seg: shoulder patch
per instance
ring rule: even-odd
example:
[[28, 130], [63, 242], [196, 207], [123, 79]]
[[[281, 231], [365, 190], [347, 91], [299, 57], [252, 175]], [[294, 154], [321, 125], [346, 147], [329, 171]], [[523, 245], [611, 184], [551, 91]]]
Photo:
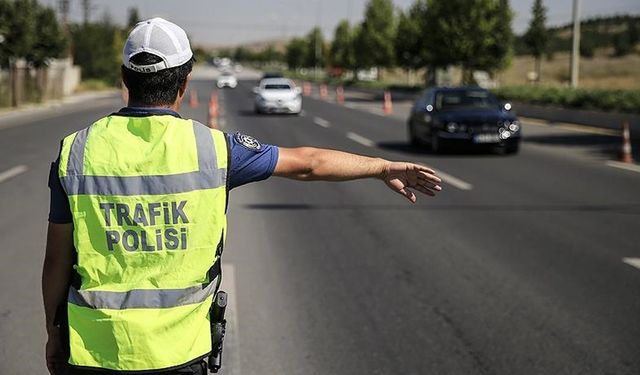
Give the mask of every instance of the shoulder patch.
[[238, 133], [237, 132], [234, 136], [237, 143], [238, 143], [247, 149], [251, 151], [256, 152], [260, 151], [262, 148], [262, 146], [259, 141], [252, 137], [244, 134]]

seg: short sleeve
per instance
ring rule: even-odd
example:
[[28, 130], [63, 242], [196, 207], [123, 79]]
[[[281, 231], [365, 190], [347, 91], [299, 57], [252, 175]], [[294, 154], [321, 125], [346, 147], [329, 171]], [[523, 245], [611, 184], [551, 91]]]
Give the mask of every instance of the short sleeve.
[[229, 184], [229, 190], [252, 182], [260, 181], [266, 179], [272, 175], [275, 169], [278, 159], [278, 147], [271, 145], [263, 144], [253, 137], [239, 133], [232, 135], [227, 134], [230, 151], [230, 167], [228, 172]]
[[62, 187], [59, 177], [58, 170], [59, 160], [57, 160], [51, 164], [51, 169], [50, 169], [48, 185], [50, 190], [50, 198], [49, 223], [62, 224], [72, 223], [73, 220], [67, 196]]

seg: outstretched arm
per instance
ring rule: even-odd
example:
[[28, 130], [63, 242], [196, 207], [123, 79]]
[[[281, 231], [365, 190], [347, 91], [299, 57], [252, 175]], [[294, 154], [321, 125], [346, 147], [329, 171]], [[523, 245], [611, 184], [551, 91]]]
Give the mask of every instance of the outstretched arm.
[[48, 229], [46, 252], [42, 275], [42, 289], [48, 338], [46, 346], [46, 363], [50, 374], [55, 375], [62, 373], [60, 368], [65, 362], [59, 329], [54, 323], [56, 312], [59, 306], [65, 302], [68, 290], [69, 281], [73, 265], [73, 224], [58, 224], [50, 223]]
[[442, 181], [432, 169], [421, 165], [407, 162], [395, 162], [332, 150], [306, 147], [298, 148], [280, 148], [277, 164], [273, 175], [303, 181], [323, 180], [328, 181], [343, 181], [367, 178], [377, 178], [383, 181], [392, 190], [404, 196], [414, 204], [417, 198], [411, 189], [416, 190], [432, 197], [443, 188], [438, 184]]

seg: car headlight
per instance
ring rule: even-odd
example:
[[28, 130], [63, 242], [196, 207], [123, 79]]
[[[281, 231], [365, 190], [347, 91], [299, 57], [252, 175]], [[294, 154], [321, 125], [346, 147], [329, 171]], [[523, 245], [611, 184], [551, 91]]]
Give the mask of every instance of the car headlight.
[[503, 140], [505, 140], [511, 137], [511, 132], [508, 130], [504, 128], [500, 128], [499, 131], [500, 138]]
[[516, 121], [515, 121], [508, 126], [508, 127], [511, 132], [518, 132], [520, 130], [520, 126], [518, 122]]
[[458, 124], [454, 122], [448, 122], [446, 126], [446, 130], [451, 133], [452, 133], [456, 132], [459, 128]]

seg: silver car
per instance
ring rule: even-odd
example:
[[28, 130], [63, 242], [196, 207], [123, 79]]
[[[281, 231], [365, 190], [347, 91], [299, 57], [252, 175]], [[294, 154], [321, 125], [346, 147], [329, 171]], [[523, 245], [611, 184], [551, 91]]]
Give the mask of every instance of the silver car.
[[283, 78], [269, 78], [261, 80], [258, 86], [254, 88], [255, 98], [254, 107], [256, 113], [281, 113], [300, 114], [302, 107], [302, 102], [301, 89], [294, 84], [291, 80]]
[[224, 72], [220, 75], [217, 80], [217, 87], [221, 89], [225, 87], [234, 88], [237, 86], [237, 80], [235, 76], [233, 74]]

